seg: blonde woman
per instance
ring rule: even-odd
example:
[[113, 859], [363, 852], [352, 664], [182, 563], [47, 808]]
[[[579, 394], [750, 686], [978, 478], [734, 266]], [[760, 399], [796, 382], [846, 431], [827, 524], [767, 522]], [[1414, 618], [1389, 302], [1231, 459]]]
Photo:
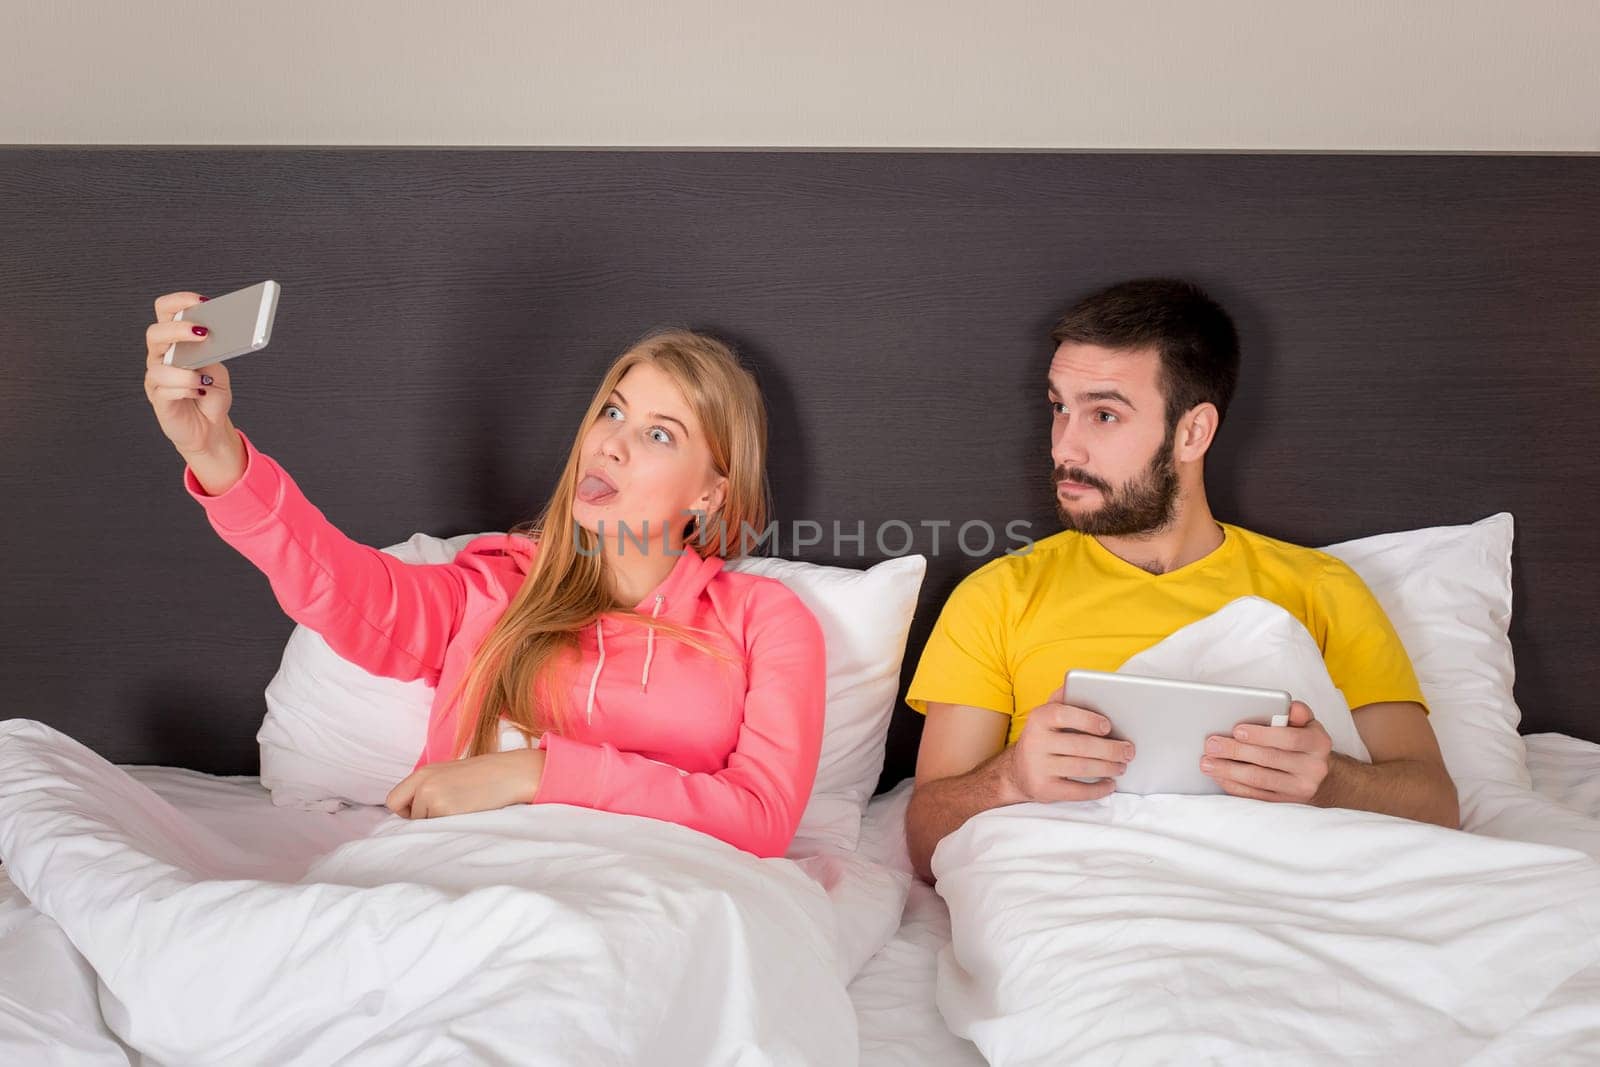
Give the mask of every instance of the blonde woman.
[[683, 329], [650, 334], [613, 361], [596, 389], [552, 497], [537, 518], [505, 533], [475, 538], [449, 564], [411, 565], [345, 537], [306, 499], [288, 473], [231, 423], [232, 381], [224, 363], [191, 370], [163, 364], [165, 349], [201, 338], [174, 314], [206, 299], [189, 291], [160, 296], [147, 335], [146, 393], [163, 431], [186, 463], [183, 483], [221, 537], [265, 573], [285, 613], [320, 634], [338, 654], [374, 674], [435, 686], [426, 743], [413, 772], [392, 789], [386, 804], [400, 816], [423, 818], [531, 803], [561, 803], [669, 820], [710, 834], [758, 856], [781, 856], [791, 842], [815, 777], [822, 737], [825, 663], [822, 632], [813, 614], [779, 581], [724, 570], [724, 558], [767, 522], [765, 409], [756, 383], [724, 344]]

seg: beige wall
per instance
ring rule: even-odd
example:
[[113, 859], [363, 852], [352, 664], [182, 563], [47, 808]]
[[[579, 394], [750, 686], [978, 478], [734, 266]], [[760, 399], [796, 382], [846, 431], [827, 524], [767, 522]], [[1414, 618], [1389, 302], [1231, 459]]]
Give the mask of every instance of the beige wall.
[[1215, 0], [1102, 0], [1096, 3], [747, 0], [416, 3], [204, 0], [0, 0], [0, 143], [685, 146], [802, 146], [1597, 151], [1600, 142], [1600, 0]]

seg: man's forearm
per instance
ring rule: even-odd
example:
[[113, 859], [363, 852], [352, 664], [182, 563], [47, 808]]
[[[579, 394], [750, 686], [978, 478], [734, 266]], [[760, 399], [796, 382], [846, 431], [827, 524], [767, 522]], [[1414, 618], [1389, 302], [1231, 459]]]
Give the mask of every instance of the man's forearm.
[[913, 867], [919, 878], [932, 885], [931, 859], [937, 845], [947, 835], [960, 827], [972, 816], [995, 807], [1016, 803], [1023, 799], [1017, 792], [1010, 779], [1009, 766], [1011, 748], [1007, 748], [966, 774], [917, 783], [907, 810], [906, 824], [908, 847]]
[[1460, 828], [1459, 803], [1455, 787], [1448, 774], [1433, 764], [1415, 760], [1399, 760], [1370, 764], [1335, 753], [1328, 774], [1312, 801], [1315, 805], [1377, 812], [1445, 826], [1452, 829]]

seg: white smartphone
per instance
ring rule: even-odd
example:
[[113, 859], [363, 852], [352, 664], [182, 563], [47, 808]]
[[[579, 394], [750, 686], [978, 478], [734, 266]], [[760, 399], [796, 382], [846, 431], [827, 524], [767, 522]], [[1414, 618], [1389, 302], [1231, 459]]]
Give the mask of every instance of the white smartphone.
[[1166, 793], [1199, 795], [1224, 793], [1222, 787], [1199, 767], [1207, 737], [1216, 734], [1229, 736], [1239, 723], [1287, 726], [1291, 695], [1283, 690], [1205, 683], [1085, 670], [1069, 670], [1064, 678], [1064, 702], [1100, 713], [1112, 722], [1110, 737], [1133, 742], [1136, 751], [1124, 774], [1116, 778], [1116, 791], [1142, 795]]
[[172, 343], [163, 358], [165, 364], [193, 369], [264, 349], [269, 342], [281, 287], [274, 281], [268, 280], [187, 308], [177, 313], [173, 320], [207, 326], [208, 336], [196, 342]]

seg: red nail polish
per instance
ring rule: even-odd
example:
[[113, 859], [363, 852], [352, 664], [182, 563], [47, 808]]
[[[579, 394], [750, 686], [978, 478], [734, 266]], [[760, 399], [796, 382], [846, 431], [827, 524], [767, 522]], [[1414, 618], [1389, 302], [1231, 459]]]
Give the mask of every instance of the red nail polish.
[[203, 387], [198, 390], [199, 395], [203, 396], [206, 395], [206, 391]]
[[204, 296], [200, 296], [199, 299], [201, 302], [205, 302], [209, 300], [209, 298]]
[[198, 336], [204, 336], [209, 332], [205, 326], [195, 325], [191, 327], [193, 333]]

